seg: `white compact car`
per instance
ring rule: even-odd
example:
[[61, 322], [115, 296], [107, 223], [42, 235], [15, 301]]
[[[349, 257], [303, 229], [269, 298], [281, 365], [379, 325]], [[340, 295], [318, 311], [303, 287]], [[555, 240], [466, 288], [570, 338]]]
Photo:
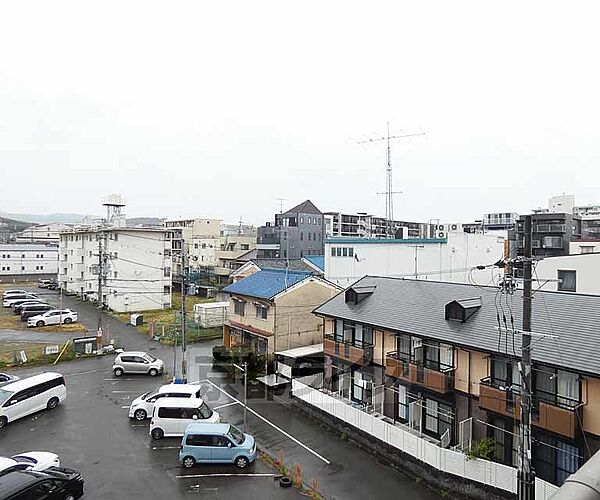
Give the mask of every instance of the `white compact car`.
[[148, 392], [133, 400], [130, 406], [129, 413], [129, 417], [138, 421], [144, 420], [153, 414], [155, 404], [159, 399], [166, 398], [193, 398], [198, 399], [202, 398], [200, 386], [195, 384], [169, 384], [161, 386], [157, 389]]
[[48, 325], [57, 325], [62, 323], [67, 324], [78, 321], [77, 312], [67, 309], [60, 310], [54, 309], [56, 310], [50, 310], [42, 314], [28, 318], [28, 327], [42, 327]]
[[51, 467], [60, 467], [60, 460], [57, 454], [41, 451], [34, 451], [30, 452], [25, 452], [14, 456], [10, 458], [4, 457], [0, 457], [0, 475], [7, 472], [15, 470], [22, 470], [43, 471]]
[[6, 297], [3, 298], [3, 303], [2, 303], [4, 307], [12, 307], [16, 301], [17, 302], [26, 300], [36, 300], [39, 298], [35, 295], [31, 294], [21, 294], [19, 295], [10, 295]]

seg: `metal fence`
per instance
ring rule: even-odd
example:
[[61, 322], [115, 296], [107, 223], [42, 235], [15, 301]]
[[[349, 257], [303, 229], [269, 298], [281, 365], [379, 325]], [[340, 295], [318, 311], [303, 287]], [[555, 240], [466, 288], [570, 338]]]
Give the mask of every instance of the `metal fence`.
[[[470, 459], [462, 452], [444, 448], [384, 420], [382, 416], [363, 411], [304, 383], [295, 378], [292, 382], [292, 392], [293, 396], [373, 436], [383, 442], [404, 452], [436, 469], [515, 494], [517, 490], [517, 471], [513, 467], [481, 459]], [[536, 478], [536, 500], [547, 500], [559, 488]]]

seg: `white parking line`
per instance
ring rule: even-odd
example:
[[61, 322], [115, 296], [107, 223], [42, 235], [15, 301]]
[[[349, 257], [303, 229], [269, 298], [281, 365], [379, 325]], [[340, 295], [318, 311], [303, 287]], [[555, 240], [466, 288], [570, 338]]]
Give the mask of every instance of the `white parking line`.
[[80, 372], [77, 372], [69, 374], [64, 375], [65, 377], [69, 377], [73, 376], [86, 374], [99, 372], [101, 371], [105, 371], [105, 369], [95, 369], [97, 370], [92, 370]]
[[152, 450], [163, 450], [174, 449], [178, 449], [181, 447], [179, 446], [172, 446], [158, 447], [154, 446], [153, 445]]
[[124, 405], [120, 407], [124, 409], [128, 409], [131, 407], [128, 405]]
[[[325, 462], [328, 466], [331, 462], [288, 433], [264, 417], [248, 406], [247, 405], [247, 410], [271, 426], [315, 456], [324, 462]], [[226, 395], [230, 398], [238, 403], [243, 406], [245, 405], [242, 402], [236, 398], [232, 396], [223, 389], [219, 387], [215, 384], [208, 380], [206, 382]]]
[[238, 403], [234, 401], [234, 402], [218, 406], [213, 408], [213, 410], [219, 410], [219, 409], [234, 405], [238, 404]]
[[174, 476], [179, 479], [190, 478], [220, 477], [269, 477], [267, 478], [280, 477], [282, 474], [268, 473], [247, 473], [243, 474], [229, 473], [213, 473], [211, 474], [206, 474], [184, 475], [180, 475]]
[[126, 391], [119, 390], [115, 391], [111, 391], [112, 393], [119, 394], [127, 394], [136, 393], [139, 391]]

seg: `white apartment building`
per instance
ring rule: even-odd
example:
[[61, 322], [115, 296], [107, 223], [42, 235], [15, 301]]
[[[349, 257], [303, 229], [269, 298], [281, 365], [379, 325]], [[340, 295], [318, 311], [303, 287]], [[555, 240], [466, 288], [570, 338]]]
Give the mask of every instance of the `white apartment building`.
[[54, 245], [32, 244], [0, 244], [0, 281], [24, 281], [28, 279], [51, 278], [56, 278], [58, 270], [58, 246]]
[[537, 283], [541, 290], [570, 292], [599, 295], [600, 293], [600, 253], [580, 253], [578, 254], [552, 257], [548, 257], [538, 261], [535, 266], [534, 278], [538, 280]]
[[325, 279], [342, 286], [346, 287], [366, 275], [399, 277], [403, 276], [423, 279], [467, 283], [490, 284], [495, 271], [489, 267], [484, 270], [472, 270], [473, 267], [490, 265], [500, 260], [505, 254], [505, 239], [496, 235], [449, 232], [445, 238], [383, 239], [351, 238], [332, 238], [325, 241]]
[[16, 235], [15, 240], [18, 243], [48, 243], [58, 245], [59, 241], [60, 233], [70, 230], [73, 226], [59, 222], [49, 224], [32, 226], [22, 231]]
[[75, 293], [83, 298], [97, 299], [100, 267], [100, 252], [103, 256], [102, 301], [108, 308], [118, 312], [141, 311], [171, 307], [173, 254], [178, 251], [176, 245], [180, 240], [174, 238], [174, 231], [152, 228], [101, 227], [71, 230], [60, 235], [58, 279], [61, 287], [68, 292]]
[[202, 237], [211, 238], [219, 238], [221, 231], [221, 219], [201, 218], [194, 218], [192, 219], [184, 219], [168, 220], [164, 222], [164, 227], [168, 228], [181, 230], [181, 234], [185, 244], [185, 250], [188, 251], [193, 238], [198, 238]]

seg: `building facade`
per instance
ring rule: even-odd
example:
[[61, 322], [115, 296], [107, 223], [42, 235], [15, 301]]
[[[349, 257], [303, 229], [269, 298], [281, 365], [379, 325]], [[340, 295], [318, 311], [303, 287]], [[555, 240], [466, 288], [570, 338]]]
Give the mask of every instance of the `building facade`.
[[[532, 252], [535, 257], [550, 257], [555, 256], [568, 255], [570, 251], [570, 244], [582, 238], [582, 221], [580, 217], [567, 213], [562, 213], [545, 212], [532, 214]], [[524, 224], [525, 216], [521, 216], [518, 222], [516, 232], [516, 239], [517, 255], [523, 255], [524, 247]]]
[[347, 286], [366, 275], [391, 276], [410, 276], [433, 280], [467, 282], [474, 279], [478, 283], [486, 283], [490, 280], [491, 272], [489, 267], [482, 270], [472, 269], [477, 266], [489, 266], [503, 257], [505, 253], [505, 239], [494, 235], [476, 234], [457, 232], [448, 234], [446, 238], [404, 239], [372, 239], [332, 238], [325, 241], [325, 278], [341, 286]]
[[72, 230], [60, 235], [58, 280], [61, 287], [65, 292], [76, 294], [85, 299], [98, 300], [99, 277], [102, 273], [102, 295], [100, 299], [105, 306], [117, 312], [124, 312], [171, 308], [173, 263], [174, 255], [181, 251], [178, 247], [182, 240], [173, 237], [178, 232], [154, 228], [98, 227]]
[[56, 279], [58, 270], [58, 245], [28, 244], [14, 244], [0, 244], [0, 281], [25, 281], [29, 279]]
[[598, 253], [582, 253], [564, 256], [550, 257], [539, 260], [536, 264], [534, 274], [539, 286], [546, 290], [569, 292], [600, 295], [600, 248]]
[[309, 255], [322, 255], [325, 237], [325, 227], [324, 216], [310, 200], [306, 201], [281, 214], [276, 214], [274, 223], [269, 222], [264, 226], [258, 227], [257, 238], [257, 258], [284, 258], [297, 259]]
[[58, 245], [61, 232], [67, 231], [73, 227], [72, 225], [71, 225], [58, 222], [44, 225], [35, 225], [27, 228], [16, 235], [15, 240], [18, 243], [45, 243]]
[[312, 312], [316, 306], [324, 302], [340, 291], [338, 287], [308, 272], [294, 271], [282, 269], [262, 269], [222, 290], [230, 295], [230, 304], [228, 310], [228, 320], [224, 327], [224, 345], [229, 348], [239, 346], [250, 348], [259, 353], [272, 355], [276, 352], [320, 343], [323, 335], [322, 323]]
[[[448, 283], [372, 277], [366, 277], [315, 310], [315, 314], [323, 318], [325, 363], [323, 389], [370, 413], [383, 414], [382, 418], [444, 447], [461, 446], [488, 437], [494, 441], [493, 460], [516, 467], [518, 426], [520, 415], [520, 378], [517, 365], [521, 354], [520, 336], [508, 329], [498, 330], [498, 304], [502, 303], [518, 326], [522, 322], [521, 295], [519, 290], [512, 296], [499, 295], [498, 288]], [[533, 464], [538, 478], [559, 485], [600, 447], [600, 348], [595, 339], [595, 322], [587, 318], [600, 318], [600, 296], [537, 291], [536, 304], [543, 299], [548, 308], [534, 306], [532, 321], [537, 333], [553, 334], [534, 343], [533, 350]], [[586, 321], [572, 316], [572, 310], [585, 311]]]
[[[386, 218], [374, 216], [366, 213], [347, 214], [338, 212], [325, 212], [324, 215], [326, 237], [381, 238], [386, 238], [390, 237], [390, 225]], [[393, 235], [402, 238], [421, 238], [427, 236], [428, 225], [423, 223], [402, 221], [393, 221], [392, 226]]]

